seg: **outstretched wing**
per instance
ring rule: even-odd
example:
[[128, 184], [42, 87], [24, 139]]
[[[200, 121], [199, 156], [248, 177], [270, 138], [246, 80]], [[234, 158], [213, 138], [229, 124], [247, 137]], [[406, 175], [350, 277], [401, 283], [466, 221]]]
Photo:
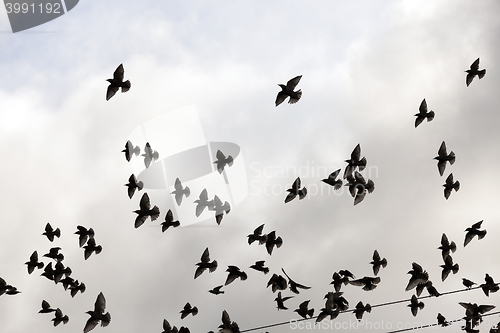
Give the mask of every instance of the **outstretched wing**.
[[292, 90], [293, 90], [299, 82], [302, 76], [303, 75], [300, 75], [293, 78], [288, 81], [286, 87]]

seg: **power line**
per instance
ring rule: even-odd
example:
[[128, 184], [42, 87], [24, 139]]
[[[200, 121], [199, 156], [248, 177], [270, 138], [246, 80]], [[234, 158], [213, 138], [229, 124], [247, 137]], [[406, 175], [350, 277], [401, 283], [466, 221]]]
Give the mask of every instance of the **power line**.
[[[456, 293], [473, 290], [481, 288], [481, 286], [477, 286], [475, 287], [462, 289], [450, 291], [442, 293], [438, 296], [429, 295], [420, 297], [416, 299], [424, 299], [434, 297], [438, 297]], [[285, 322], [281, 322], [244, 330], [240, 330], [241, 333], [249, 332], [257, 330], [269, 328], [279, 326], [290, 324], [291, 321], [287, 321]], [[411, 299], [400, 300], [373, 305], [372, 304], [371, 308], [379, 307], [401, 303], [410, 302]], [[402, 332], [414, 329], [432, 327], [438, 324], [431, 324], [423, 326], [417, 328], [413, 328], [405, 329], [397, 331], [390, 332], [388, 333], [393, 333]], [[294, 323], [314, 319], [315, 319], [319, 316], [315, 316], [310, 318], [304, 318], [293, 320]], [[340, 313], [353, 312], [352, 308], [351, 310], [346, 310], [338, 312]], [[496, 312], [487, 315], [490, 315], [500, 313], [500, 312]], [[463, 319], [458, 319], [451, 322], [459, 321]], [[486, 314], [482, 316], [487, 316]]]

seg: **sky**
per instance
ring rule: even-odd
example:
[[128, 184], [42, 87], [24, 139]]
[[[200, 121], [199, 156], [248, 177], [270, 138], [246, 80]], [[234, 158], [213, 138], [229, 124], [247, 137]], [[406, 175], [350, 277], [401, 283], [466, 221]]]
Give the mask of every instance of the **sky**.
[[[389, 263], [379, 274], [381, 283], [369, 293], [349, 284], [342, 289], [351, 309], [361, 300], [372, 305], [411, 298], [413, 291], [405, 291], [413, 261], [423, 266], [440, 292], [462, 289], [462, 277], [483, 284], [486, 272], [500, 282], [498, 209], [500, 124], [500, 70], [495, 61], [500, 58], [500, 2], [492, 0], [380, 1], [155, 1], [127, 2], [111, 0], [103, 2], [80, 1], [70, 12], [43, 25], [13, 35], [6, 12], [0, 10], [0, 151], [2, 156], [0, 277], [20, 290], [21, 294], [0, 296], [0, 332], [77, 332], [83, 328], [98, 294], [103, 291], [112, 320], [108, 327], [96, 327], [92, 332], [161, 332], [163, 319], [194, 332], [217, 331], [223, 309], [245, 330], [301, 318], [293, 310], [306, 299], [318, 315], [335, 271], [348, 268], [356, 277], [373, 276], [370, 263], [375, 248]], [[160, 222], [176, 205], [168, 191], [146, 188], [129, 199], [125, 185], [131, 173], [140, 171], [141, 157], [127, 161], [121, 151], [128, 139], [143, 149], [147, 140], [134, 134], [148, 123], [156, 124], [156, 135], [149, 131], [150, 145], [159, 152], [161, 160], [184, 143], [174, 135], [195, 130], [205, 142], [230, 142], [240, 148], [235, 164], [233, 191], [245, 194], [218, 226], [212, 217], [200, 223], [161, 232]], [[500, 292], [487, 297], [478, 290], [423, 300], [426, 306], [414, 318], [405, 303], [375, 308], [363, 318], [376, 328], [360, 325], [355, 331], [394, 331], [399, 323], [435, 323], [438, 311], [451, 321], [465, 316], [459, 302], [500, 305]], [[361, 174], [375, 182], [375, 191], [355, 206], [346, 188], [335, 192], [320, 180], [342, 167], [358, 143], [369, 166]], [[74, 278], [85, 283], [87, 290], [73, 298], [60, 286], [40, 276], [42, 269], [29, 275], [24, 264], [35, 249], [40, 257], [54, 246], [60, 246]], [[265, 286], [273, 273], [281, 274], [281, 267], [296, 281], [312, 288], [296, 295], [287, 290], [281, 294], [295, 297], [285, 302], [289, 310], [277, 310], [273, 292]], [[458, 244], [452, 259], [461, 266], [458, 273], [441, 282], [442, 257], [438, 248], [443, 233]], [[246, 236], [263, 223], [265, 234], [274, 230], [284, 243], [269, 256], [263, 246], [248, 245]], [[160, 209], [160, 219], [134, 229], [135, 210], [144, 191]], [[75, 232], [78, 225], [92, 227], [102, 252], [85, 260]], [[303, 75], [297, 87], [304, 93], [298, 103], [274, 105], [279, 86], [297, 75]], [[107, 81], [120, 63], [132, 88], [106, 101]], [[443, 140], [456, 155], [456, 161], [440, 176], [434, 159]], [[249, 275], [246, 281], [237, 280], [221, 289], [226, 293], [215, 296], [207, 291], [225, 282], [228, 265], [236, 265]], [[43, 298], [69, 316], [69, 323], [53, 328], [50, 314], [38, 314]], [[195, 110], [194, 128], [157, 120], [174, 111]], [[206, 247], [219, 266], [215, 272], [192, 279], [201, 255]], [[308, 191], [307, 198], [284, 203], [287, 189], [298, 176]], [[487, 236], [462, 247], [466, 228], [482, 219]], [[487, 74], [466, 88], [464, 72], [477, 57]], [[434, 120], [414, 128], [415, 115], [423, 98], [436, 114]], [[445, 200], [442, 185], [451, 171], [461, 188]], [[52, 243], [41, 235], [47, 222], [61, 230], [61, 237]], [[289, 324], [258, 330], [273, 333], [301, 331], [298, 327]], [[198, 315], [181, 319], [179, 313], [187, 302], [199, 309]], [[248, 268], [257, 260], [265, 260], [271, 272], [266, 275]], [[182, 204], [194, 209], [200, 190], [193, 185], [192, 193]], [[486, 317], [480, 329], [486, 331], [500, 320], [497, 315]], [[333, 322], [350, 323], [356, 319], [352, 313], [343, 313]], [[451, 326], [455, 332], [464, 322]]]

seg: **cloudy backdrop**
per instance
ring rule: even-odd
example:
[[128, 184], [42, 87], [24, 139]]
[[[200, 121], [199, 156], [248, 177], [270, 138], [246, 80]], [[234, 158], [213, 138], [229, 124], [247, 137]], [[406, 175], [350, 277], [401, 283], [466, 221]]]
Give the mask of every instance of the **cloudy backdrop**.
[[[223, 309], [245, 330], [300, 318], [293, 310], [306, 299], [319, 314], [334, 271], [349, 269], [358, 277], [374, 275], [370, 263], [375, 248], [390, 264], [379, 272], [382, 282], [370, 293], [349, 284], [342, 289], [352, 309], [360, 299], [372, 305], [411, 298], [413, 291], [405, 292], [412, 261], [422, 265], [440, 292], [462, 289], [462, 276], [482, 284], [486, 272], [500, 282], [499, 204], [500, 90], [500, 3], [494, 0], [376, 1], [81, 1], [73, 10], [52, 22], [12, 35], [6, 12], [0, 10], [0, 152], [2, 156], [0, 251], [0, 276], [23, 293], [0, 296], [0, 332], [80, 332], [99, 292], [104, 292], [112, 319], [108, 328], [96, 327], [93, 332], [161, 332], [163, 318], [178, 327], [187, 326], [193, 332], [217, 331]], [[214, 218], [197, 226], [171, 229], [162, 234], [159, 224], [173, 203], [165, 192], [147, 190], [153, 203], [161, 208], [160, 220], [134, 228], [135, 213], [142, 191], [129, 200], [125, 185], [133, 169], [120, 152], [134, 129], [153, 118], [195, 104], [206, 142], [230, 142], [240, 145], [249, 194], [217, 227]], [[449, 320], [460, 319], [466, 312], [457, 302], [500, 305], [500, 292], [487, 297], [479, 290], [423, 300], [426, 307], [414, 318], [405, 303], [376, 308], [364, 317], [382, 332], [396, 330], [398, 323], [434, 323], [439, 311]], [[335, 193], [319, 180], [341, 167], [358, 142], [369, 166], [363, 174], [375, 182], [375, 191], [357, 206], [345, 188]], [[86, 283], [87, 291], [72, 298], [61, 286], [40, 276], [42, 269], [28, 275], [24, 264], [35, 249], [41, 256], [54, 246], [60, 246], [74, 278]], [[281, 267], [297, 282], [313, 287], [287, 301], [288, 311], [277, 310], [273, 292], [266, 285], [272, 273], [281, 274]], [[453, 258], [461, 270], [441, 283], [441, 252], [437, 250], [443, 232], [459, 246]], [[248, 245], [246, 236], [261, 224], [283, 238], [283, 245], [269, 256], [263, 246]], [[298, 104], [274, 106], [278, 85], [302, 74], [298, 87], [304, 94]], [[75, 232], [77, 224], [93, 228], [103, 252], [85, 260]], [[107, 80], [121, 62], [133, 87], [106, 102]], [[434, 159], [442, 140], [456, 153], [456, 162], [440, 177]], [[206, 291], [225, 282], [227, 265], [238, 265], [249, 277], [224, 287], [225, 294], [216, 296]], [[196, 264], [207, 246], [220, 268], [193, 280]], [[53, 328], [50, 314], [38, 314], [42, 298], [71, 318], [68, 324]], [[299, 175], [309, 191], [307, 198], [284, 204], [287, 188]], [[481, 220], [489, 234], [463, 248], [464, 229]], [[465, 87], [465, 71], [478, 56], [487, 76]], [[414, 129], [414, 116], [423, 98], [437, 116]], [[462, 187], [445, 201], [442, 184], [451, 171]], [[61, 237], [51, 243], [42, 235], [46, 222], [61, 229]], [[179, 312], [187, 301], [199, 308], [199, 315], [181, 320]], [[268, 275], [247, 268], [259, 259], [272, 269]], [[281, 332], [299, 331], [289, 324], [256, 331]], [[500, 320], [497, 315], [484, 318], [483, 331]], [[348, 312], [337, 317], [338, 322], [354, 322], [355, 316]], [[183, 202], [193, 207], [198, 192]], [[361, 325], [358, 332], [373, 331]], [[455, 332], [463, 322], [452, 325]], [[145, 141], [133, 142], [144, 148]]]

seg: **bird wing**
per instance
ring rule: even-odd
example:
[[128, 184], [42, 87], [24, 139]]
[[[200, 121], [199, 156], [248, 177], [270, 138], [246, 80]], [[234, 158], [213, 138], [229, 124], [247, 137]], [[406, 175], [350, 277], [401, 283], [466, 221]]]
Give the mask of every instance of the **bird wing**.
[[354, 205], [356, 205], [362, 201], [363, 201], [364, 198], [366, 194], [366, 190], [361, 191], [363, 192], [358, 192], [356, 195], [355, 199], [354, 200]]
[[263, 224], [261, 225], [254, 230], [253, 234], [256, 235], [261, 235], [263, 231], [263, 228], [265, 224]]
[[360, 156], [361, 152], [360, 144], [358, 144], [354, 149], [351, 154], [351, 160], [355, 161], [359, 161], [360, 160]]
[[30, 261], [35, 262], [39, 261], [38, 260], [38, 254], [36, 250], [35, 250], [30, 257]]
[[444, 160], [440, 160], [437, 165], [439, 173], [441, 177], [444, 173], [446, 166], [446, 161]]
[[89, 318], [83, 330], [84, 333], [87, 333], [93, 329], [98, 325], [99, 320], [92, 317], [90, 318]]
[[445, 233], [443, 233], [442, 236], [441, 240], [441, 244], [443, 247], [447, 247], [449, 246], [449, 242], [447, 237]]
[[147, 193], [144, 193], [142, 197], [141, 198], [139, 205], [141, 210], [149, 210], [151, 207], [150, 201], [149, 197]]
[[472, 225], [471, 228], [475, 229], [479, 229], [480, 228], [483, 221], [483, 220], [480, 221]]
[[204, 201], [208, 201], [208, 197], [207, 190], [205, 189], [200, 193], [199, 198], [200, 200]]
[[417, 118], [415, 120], [415, 128], [419, 126], [423, 121], [426, 118], [423, 116], [417, 115]]
[[451, 194], [452, 190], [451, 188], [446, 188], [445, 187], [444, 192], [445, 199], [448, 199]]
[[442, 157], [446, 157], [447, 155], [447, 151], [445, 141], [443, 141], [438, 151], [438, 156]]
[[447, 178], [445, 182], [448, 185], [453, 185], [453, 175], [451, 172], [450, 174]]
[[475, 74], [469, 73], [468, 75], [467, 73], [466, 80], [466, 84], [468, 87], [473, 80], [475, 76]]
[[290, 193], [289, 193], [285, 199], [285, 201], [283, 202], [287, 203], [293, 200], [296, 196], [296, 194], [292, 192]]
[[204, 263], [208, 263], [210, 260], [208, 246], [204, 251], [201, 257], [201, 261]]
[[427, 105], [425, 98], [424, 98], [421, 103], [419, 108], [419, 112], [422, 113], [427, 113], [428, 110]]
[[291, 187], [291, 190], [295, 191], [292, 193], [297, 194], [297, 191], [300, 189], [301, 185], [301, 181], [299, 177], [297, 177], [297, 178], [294, 182]]
[[288, 96], [284, 91], [280, 91], [277, 95], [275, 103], [276, 106], [280, 105]]
[[116, 80], [118, 80], [122, 81], [124, 76], [124, 71], [123, 64], [120, 64], [115, 71], [113, 75], [113, 78]]
[[216, 154], [217, 159], [220, 161], [224, 161], [226, 158], [224, 154], [219, 150], [218, 150]]
[[479, 69], [479, 64], [480, 58], [478, 58], [471, 64], [470, 69], [474, 71], [478, 71]]
[[110, 84], [107, 89], [106, 98], [106, 100], [108, 100], [114, 96], [119, 89], [119, 87], [114, 85]]
[[288, 81], [286, 87], [292, 90], [293, 90], [299, 82], [301, 79], [302, 75], [300, 75], [293, 78]]
[[106, 303], [105, 298], [102, 292], [101, 291], [97, 297], [95, 304], [95, 308], [94, 311], [101, 314], [105, 312], [106, 307]]
[[175, 182], [174, 187], [176, 191], [182, 191], [183, 187], [182, 186], [181, 180], [180, 182], [179, 178], [176, 178]]
[[[467, 232], [465, 238], [464, 243], [464, 247], [472, 240], [475, 234], [470, 232]], [[450, 191], [451, 193], [451, 190]]]

